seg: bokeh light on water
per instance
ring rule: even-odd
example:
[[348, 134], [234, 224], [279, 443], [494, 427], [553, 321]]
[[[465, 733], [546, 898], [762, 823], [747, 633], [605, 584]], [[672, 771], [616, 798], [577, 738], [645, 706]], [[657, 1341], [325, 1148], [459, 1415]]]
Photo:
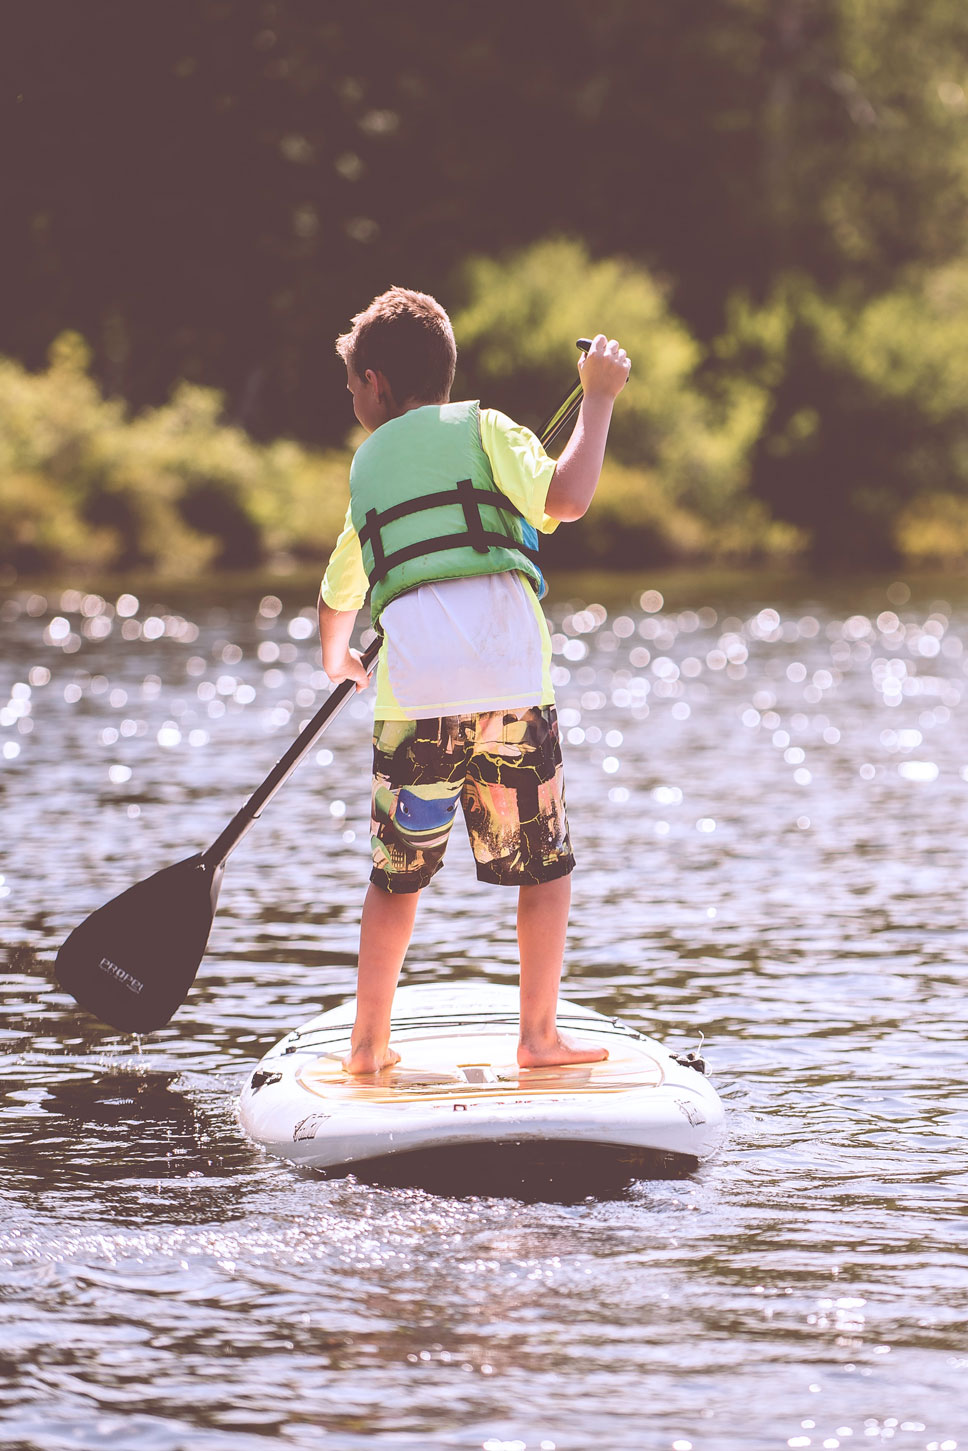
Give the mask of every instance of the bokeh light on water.
[[[295, 1022], [350, 995], [368, 840], [369, 700], [353, 702], [230, 860], [209, 952], [190, 1001], [166, 1031], [136, 1046], [77, 1014], [49, 980], [49, 962], [66, 931], [110, 894], [211, 841], [326, 696], [311, 605], [272, 594], [193, 605], [147, 595], [25, 591], [0, 601], [0, 800], [5, 828], [0, 871], [0, 937], [4, 946], [2, 1324], [7, 1355], [0, 1423], [10, 1446], [208, 1448], [355, 1446], [692, 1448], [696, 1451], [887, 1444], [910, 1451], [966, 1446], [965, 1016], [968, 603], [963, 583], [927, 590], [902, 584], [682, 594], [614, 579], [551, 603], [554, 666], [578, 868], [566, 992], [687, 1048], [700, 1039], [729, 1109], [730, 1139], [694, 1180], [639, 1186], [622, 1202], [525, 1206], [320, 1183], [265, 1160], [238, 1134], [231, 1103], [246, 1066]], [[515, 975], [513, 897], [476, 884], [466, 845], [454, 836], [445, 870], [423, 902], [408, 969], [411, 980]]]

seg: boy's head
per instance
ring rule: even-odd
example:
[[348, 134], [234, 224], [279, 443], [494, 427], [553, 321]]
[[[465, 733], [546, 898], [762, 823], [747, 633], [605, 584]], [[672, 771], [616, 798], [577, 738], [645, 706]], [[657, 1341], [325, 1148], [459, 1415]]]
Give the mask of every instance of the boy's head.
[[396, 405], [442, 403], [448, 401], [456, 366], [456, 347], [452, 328], [446, 312], [432, 296], [394, 286], [375, 298], [366, 309], [352, 319], [352, 330], [336, 339], [336, 350], [350, 372], [363, 380], [368, 370], [382, 374], [390, 388]]

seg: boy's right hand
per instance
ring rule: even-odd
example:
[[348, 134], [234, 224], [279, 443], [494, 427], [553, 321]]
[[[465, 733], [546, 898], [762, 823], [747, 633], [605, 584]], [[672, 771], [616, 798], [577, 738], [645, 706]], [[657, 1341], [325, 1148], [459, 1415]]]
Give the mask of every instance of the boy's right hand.
[[616, 342], [599, 333], [578, 363], [583, 392], [582, 404], [573, 432], [559, 458], [546, 495], [545, 510], [549, 517], [565, 522], [582, 518], [594, 496], [602, 466], [613, 405], [627, 380], [631, 365], [625, 350]]
[[588, 397], [595, 396], [615, 400], [627, 381], [632, 363], [625, 350], [614, 339], [610, 340], [603, 334], [597, 334], [588, 351], [579, 358], [578, 366], [584, 395]]

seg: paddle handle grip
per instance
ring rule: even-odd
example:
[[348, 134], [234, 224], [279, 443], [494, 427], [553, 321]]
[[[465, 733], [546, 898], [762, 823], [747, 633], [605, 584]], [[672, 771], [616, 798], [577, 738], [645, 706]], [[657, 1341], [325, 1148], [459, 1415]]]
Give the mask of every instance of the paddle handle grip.
[[[298, 735], [267, 777], [239, 810], [219, 836], [201, 856], [200, 865], [211, 871], [216, 870], [249, 831], [258, 817], [312, 747], [319, 736], [356, 692], [356, 682], [347, 679], [334, 688], [323, 705]], [[360, 659], [368, 673], [373, 670], [382, 641], [379, 634], [363, 652]]]

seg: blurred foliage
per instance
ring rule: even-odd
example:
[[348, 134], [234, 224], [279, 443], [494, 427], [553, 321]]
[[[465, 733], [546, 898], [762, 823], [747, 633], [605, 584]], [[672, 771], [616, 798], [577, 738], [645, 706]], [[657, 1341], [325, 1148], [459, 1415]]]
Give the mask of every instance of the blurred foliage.
[[240, 567], [260, 563], [271, 554], [320, 559], [341, 528], [346, 502], [348, 456], [338, 453], [318, 454], [285, 440], [261, 447], [239, 429], [222, 423], [223, 401], [217, 392], [182, 383], [169, 403], [128, 420], [121, 402], [104, 399], [89, 373], [89, 351], [77, 334], [64, 334], [53, 344], [48, 370], [33, 375], [9, 360], [0, 360], [0, 563], [27, 572], [78, 564], [106, 568], [148, 567], [189, 575], [210, 565]]
[[[633, 359], [632, 376], [617, 405], [606, 465], [593, 507], [579, 524], [557, 531], [544, 546], [549, 564], [611, 563], [623, 568], [702, 559], [750, 561], [809, 553], [819, 568], [894, 564], [901, 557], [950, 565], [964, 557], [968, 534], [968, 264], [949, 264], [874, 298], [833, 297], [802, 276], [783, 277], [765, 303], [734, 296], [724, 333], [704, 347], [671, 312], [663, 290], [645, 270], [621, 259], [592, 260], [580, 243], [558, 238], [505, 257], [472, 259], [461, 277], [462, 306], [453, 319], [460, 343], [457, 395], [478, 397], [537, 427], [563, 389], [564, 367], [590, 318], [620, 334]], [[294, 558], [322, 563], [342, 527], [351, 450], [313, 451], [287, 439], [261, 445], [225, 418], [224, 398], [216, 391], [183, 382], [167, 403], [129, 417], [119, 400], [107, 400], [91, 376], [89, 350], [76, 334], [63, 334], [53, 345], [48, 369], [33, 375], [12, 361], [0, 361], [0, 562], [26, 572], [72, 563], [115, 568], [146, 567], [181, 573]]]
[[541, 243], [501, 260], [478, 258], [467, 264], [460, 287], [466, 303], [452, 317], [459, 342], [458, 393], [476, 396], [536, 428], [562, 386], [562, 360], [575, 356], [575, 339], [599, 330], [618, 335], [633, 361], [632, 374], [615, 410], [609, 441], [609, 460], [593, 507], [578, 527], [559, 530], [545, 544], [549, 559], [572, 564], [584, 558], [627, 566], [726, 553], [748, 559], [762, 552], [785, 552], [795, 543], [795, 530], [771, 528], [766, 511], [744, 498], [751, 452], [759, 434], [768, 401], [767, 390], [738, 376], [722, 381], [716, 397], [699, 387], [698, 373], [704, 350], [670, 311], [664, 292], [644, 269], [616, 259], [593, 261], [580, 243], [561, 239]]
[[182, 378], [221, 389], [231, 416], [256, 434], [340, 443], [347, 413], [318, 406], [321, 393], [340, 380], [330, 341], [372, 295], [395, 282], [450, 296], [455, 261], [483, 253], [496, 256], [557, 234], [582, 237], [595, 257], [626, 255], [667, 281], [671, 306], [703, 342], [722, 330], [726, 300], [738, 290], [762, 301], [780, 274], [798, 270], [826, 290], [848, 283], [867, 297], [889, 288], [908, 265], [937, 266], [962, 254], [968, 223], [968, 9], [958, 0], [501, 0], [475, 9], [434, 0], [374, 0], [356, 8], [325, 0], [166, 0], [165, 5], [132, 5], [125, 0], [30, 0], [5, 30], [0, 66], [6, 96], [3, 241], [9, 275], [18, 277], [0, 320], [0, 351], [40, 368], [51, 339], [70, 327], [91, 340], [97, 379], [136, 408], [162, 403]]
[[[751, 459], [750, 490], [776, 517], [808, 531], [814, 563], [828, 569], [858, 563], [889, 567], [903, 554], [925, 555], [926, 530], [936, 537], [945, 517], [952, 517], [952, 500], [968, 493], [968, 266], [961, 263], [917, 277], [892, 291], [867, 301], [824, 295], [803, 278], [785, 278], [762, 308], [735, 301], [727, 334], [717, 343], [718, 364], [728, 379], [739, 374], [769, 390], [770, 405]], [[949, 560], [959, 556], [957, 546], [943, 551]]]
[[[603, 327], [628, 340], [637, 367], [616, 422], [612, 462], [596, 515], [552, 546], [675, 558], [694, 553], [788, 551], [807, 539], [818, 564], [883, 563], [899, 550], [955, 559], [965, 470], [957, 385], [968, 214], [968, 8], [959, 0], [499, 0], [480, 10], [428, 0], [343, 6], [332, 0], [174, 0], [140, 7], [125, 0], [35, 0], [16, 7], [0, 51], [5, 191], [0, 233], [10, 286], [0, 324], [0, 418], [2, 552], [17, 559], [244, 565], [280, 551], [324, 552], [345, 487], [341, 450], [351, 418], [331, 340], [374, 294], [393, 282], [433, 291], [458, 314], [463, 386], [535, 423], [560, 391], [561, 365], [578, 334]], [[62, 357], [45, 373], [47, 349], [67, 332], [88, 339], [90, 365]]]
[[896, 525], [896, 539], [899, 550], [904, 559], [917, 567], [949, 568], [962, 566], [968, 555], [968, 497], [940, 493], [920, 495], [900, 511]]

